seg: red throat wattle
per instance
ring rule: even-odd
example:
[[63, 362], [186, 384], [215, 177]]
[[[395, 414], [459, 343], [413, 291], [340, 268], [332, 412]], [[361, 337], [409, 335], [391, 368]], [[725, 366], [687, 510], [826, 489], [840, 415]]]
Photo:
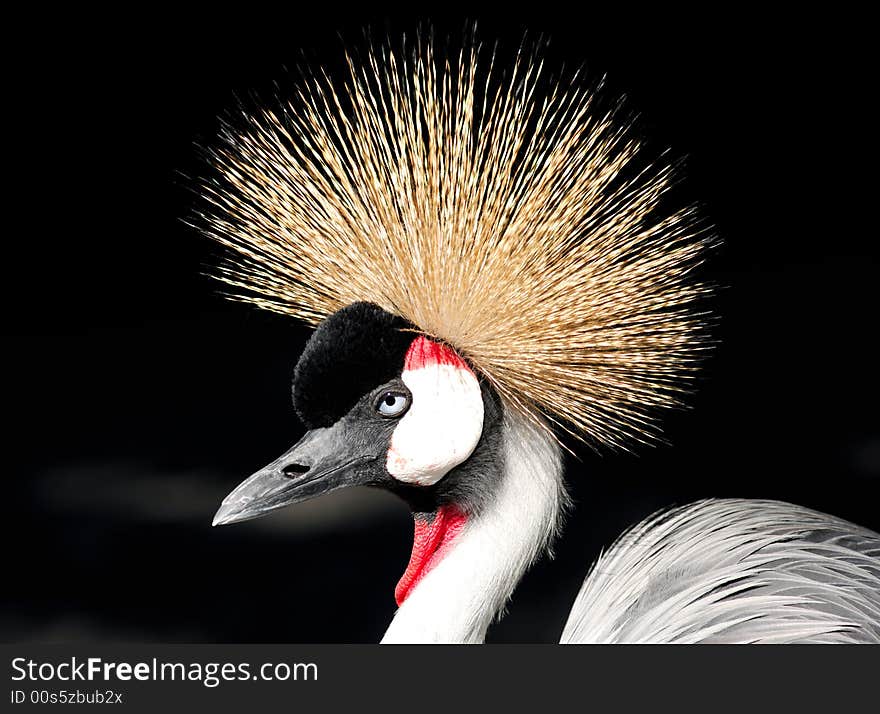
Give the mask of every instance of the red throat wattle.
[[402, 605], [411, 592], [424, 576], [440, 562], [467, 521], [467, 517], [453, 506], [442, 506], [434, 513], [419, 513], [414, 515], [414, 535], [412, 551], [409, 563], [395, 589], [395, 598], [398, 606]]

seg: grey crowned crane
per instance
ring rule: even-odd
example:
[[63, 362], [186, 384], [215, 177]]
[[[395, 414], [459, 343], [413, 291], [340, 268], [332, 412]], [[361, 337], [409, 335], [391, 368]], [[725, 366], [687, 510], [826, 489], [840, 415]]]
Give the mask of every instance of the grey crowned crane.
[[[382, 642], [480, 642], [528, 567], [549, 549], [567, 505], [562, 453], [567, 437], [619, 449], [657, 438], [657, 410], [678, 405], [708, 344], [701, 301], [711, 290], [692, 275], [715, 240], [692, 207], [668, 208], [679, 169], [662, 157], [645, 162], [640, 141], [617, 104], [601, 109], [600, 93], [577, 77], [547, 78], [538, 50], [523, 51], [507, 71], [471, 37], [459, 51], [437, 52], [432, 40], [419, 36], [410, 45], [372, 47], [361, 59], [348, 57], [348, 77], [342, 83], [307, 73], [289, 103], [241, 116], [243, 127], [228, 125], [210, 154], [215, 172], [200, 185], [205, 200], [198, 225], [234, 256], [217, 274], [244, 300], [317, 326], [293, 372], [293, 406], [308, 431], [299, 443], [226, 496], [214, 524], [239, 522], [347, 486], [387, 488], [411, 506], [415, 525], [411, 560], [394, 592], [399, 608]], [[880, 642], [880, 535], [789, 503], [719, 499], [661, 513], [630, 530], [600, 558], [587, 577], [565, 627], [562, 642]]]

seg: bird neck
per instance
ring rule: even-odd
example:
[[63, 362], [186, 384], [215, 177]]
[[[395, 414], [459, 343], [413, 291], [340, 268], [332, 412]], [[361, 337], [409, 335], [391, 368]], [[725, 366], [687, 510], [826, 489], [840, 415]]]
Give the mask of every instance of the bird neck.
[[558, 527], [566, 499], [562, 475], [561, 451], [552, 434], [508, 409], [504, 416], [501, 447], [502, 475], [495, 497], [477, 514], [469, 517], [458, 529], [453, 540], [444, 545], [442, 557], [409, 591], [383, 638], [382, 643], [481, 643], [493, 619], [501, 611], [525, 571], [548, 547]]

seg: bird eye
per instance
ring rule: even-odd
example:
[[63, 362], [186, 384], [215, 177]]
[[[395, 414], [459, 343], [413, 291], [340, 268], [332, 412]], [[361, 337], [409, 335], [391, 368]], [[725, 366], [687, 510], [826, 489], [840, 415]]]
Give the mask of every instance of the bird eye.
[[376, 404], [376, 409], [382, 416], [389, 417], [397, 417], [402, 415], [410, 407], [410, 397], [407, 393], [395, 391], [390, 391], [382, 394]]

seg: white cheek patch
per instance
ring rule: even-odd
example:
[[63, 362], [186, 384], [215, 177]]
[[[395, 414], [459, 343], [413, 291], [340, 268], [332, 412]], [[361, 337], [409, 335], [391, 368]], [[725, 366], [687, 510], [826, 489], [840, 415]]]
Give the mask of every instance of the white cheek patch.
[[482, 432], [484, 414], [482, 396], [477, 378], [463, 360], [450, 348], [420, 336], [410, 345], [401, 378], [412, 394], [412, 404], [393, 432], [386, 463], [389, 474], [403, 482], [424, 486], [434, 484], [453, 468], [468, 459], [476, 447]]

